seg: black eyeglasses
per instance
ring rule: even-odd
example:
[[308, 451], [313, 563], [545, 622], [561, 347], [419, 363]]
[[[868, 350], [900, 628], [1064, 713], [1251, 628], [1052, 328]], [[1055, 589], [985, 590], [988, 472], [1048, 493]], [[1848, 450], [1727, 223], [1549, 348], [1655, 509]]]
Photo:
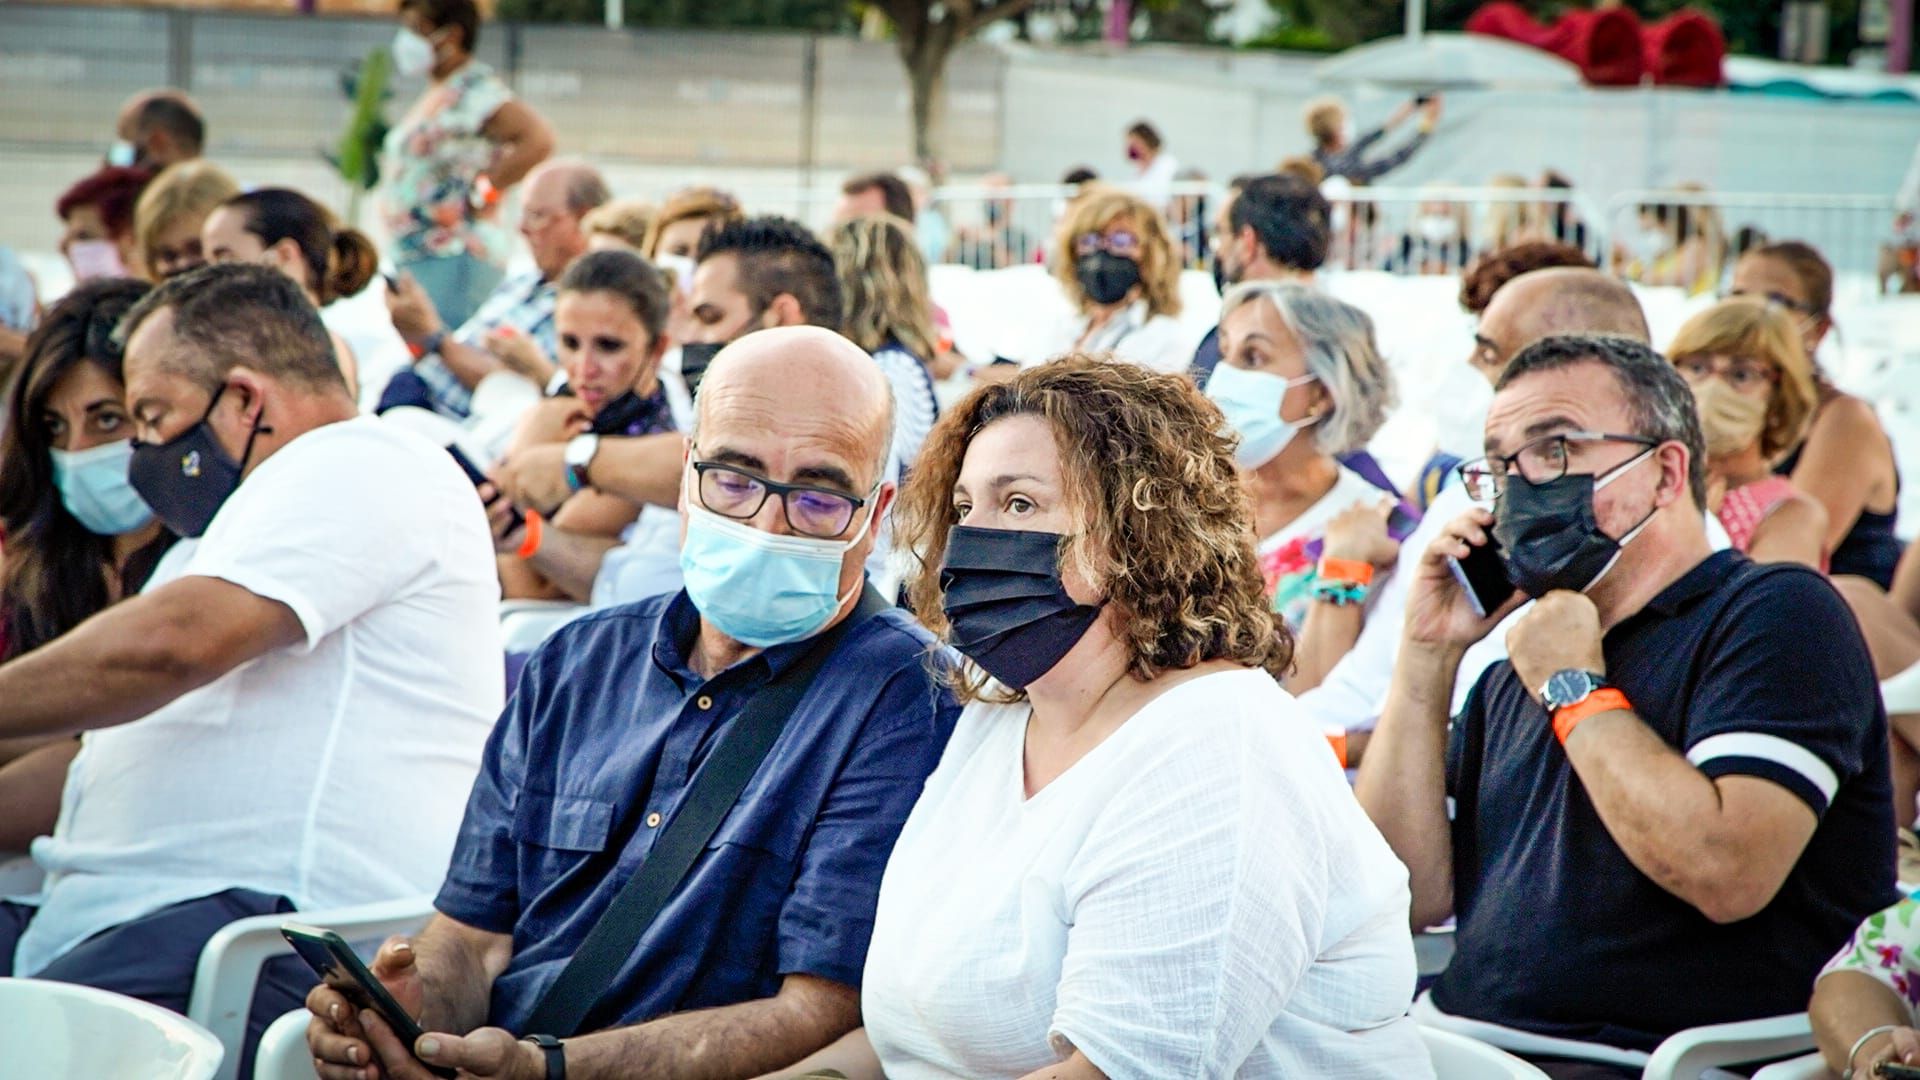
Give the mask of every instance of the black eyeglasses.
[[[1506, 456], [1491, 456], [1460, 464], [1457, 471], [1469, 496], [1479, 501], [1490, 501], [1498, 497], [1505, 487], [1508, 475], [1517, 470], [1529, 484], [1549, 483], [1566, 475], [1577, 446], [1605, 442], [1627, 443], [1651, 449], [1660, 445], [1660, 440], [1641, 436], [1582, 431], [1571, 431], [1540, 437], [1522, 446], [1516, 453]], [[1645, 454], [1613, 467], [1600, 475], [1602, 479]]]
[[828, 488], [810, 485], [783, 484], [736, 467], [710, 461], [693, 463], [699, 499], [706, 509], [729, 519], [750, 520], [758, 514], [769, 496], [779, 495], [787, 523], [797, 534], [818, 539], [836, 539], [849, 528], [857, 511], [868, 500]]

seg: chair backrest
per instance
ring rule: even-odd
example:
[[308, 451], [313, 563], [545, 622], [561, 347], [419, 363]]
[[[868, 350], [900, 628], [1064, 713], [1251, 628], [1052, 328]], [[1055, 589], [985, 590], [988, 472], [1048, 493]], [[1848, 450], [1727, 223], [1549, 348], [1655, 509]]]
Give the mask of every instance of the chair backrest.
[[1436, 1080], [1544, 1080], [1547, 1074], [1523, 1060], [1475, 1039], [1422, 1025], [1420, 1031], [1434, 1067]]
[[141, 1077], [150, 1080], [210, 1080], [225, 1056], [221, 1044], [206, 1029], [168, 1010], [103, 990], [39, 980], [0, 978], [0, 1046], [6, 1046], [6, 1075], [41, 1077]]

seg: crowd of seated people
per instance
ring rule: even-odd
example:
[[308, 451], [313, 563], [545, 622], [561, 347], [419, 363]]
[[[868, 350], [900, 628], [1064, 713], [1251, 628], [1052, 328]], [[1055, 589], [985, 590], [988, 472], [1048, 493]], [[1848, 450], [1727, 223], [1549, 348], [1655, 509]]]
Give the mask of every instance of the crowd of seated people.
[[[1920, 558], [1896, 539], [1897, 459], [1873, 408], [1824, 374], [1834, 274], [1817, 249], [1792, 240], [1714, 256], [1701, 207], [1648, 208], [1648, 225], [1680, 230], [1640, 278], [1703, 294], [1659, 341], [1631, 284], [1596, 265], [1577, 214], [1515, 201], [1490, 245], [1436, 192], [1390, 268], [1458, 275], [1474, 344], [1460, 361], [1492, 389], [1470, 462], [1435, 452], [1406, 478], [1373, 454], [1390, 419], [1433, 404], [1383, 347], [1391, 314], [1330, 291], [1322, 270], [1354, 219], [1309, 170], [1379, 170], [1331, 103], [1316, 118], [1320, 162], [1236, 179], [1208, 226], [1220, 316], [1198, 347], [1182, 325], [1181, 254], [1155, 201], [1085, 177], [1027, 279], [1060, 291], [1062, 322], [1028, 329], [1038, 351], [965, 369], [932, 298], [923, 176], [855, 175], [821, 233], [706, 186], [624, 200], [479, 61], [472, 0], [404, 0], [394, 60], [433, 85], [386, 147], [384, 249], [303, 192], [239, 185], [213, 160], [198, 107], [175, 91], [130, 100], [108, 161], [57, 200], [76, 286], [45, 304], [21, 346], [0, 425], [0, 853], [26, 853], [46, 876], [37, 895], [0, 899], [0, 974], [95, 985], [184, 1011], [205, 942], [237, 918], [432, 896], [420, 930], [384, 943], [370, 967], [426, 1034], [415, 1043], [289, 956], [265, 964], [252, 998], [242, 1070], [268, 1022], [305, 1005], [307, 1050], [320, 1077], [860, 1077], [1431, 1076], [1421, 1023], [1511, 1033], [1549, 1076], [1622, 1077], [1678, 1030], [1805, 1011], [1834, 1070], [1920, 1059], [1910, 866], [1919, 867], [1920, 711], [1883, 707], [1883, 688], [1920, 665]], [[345, 310], [361, 294], [406, 363], [370, 370]], [[1415, 935], [1452, 923], [1453, 959], [1416, 997]], [[509, 647], [502, 615], [557, 601], [540, 635]], [[515, 213], [532, 269], [504, 275], [504, 230]]]

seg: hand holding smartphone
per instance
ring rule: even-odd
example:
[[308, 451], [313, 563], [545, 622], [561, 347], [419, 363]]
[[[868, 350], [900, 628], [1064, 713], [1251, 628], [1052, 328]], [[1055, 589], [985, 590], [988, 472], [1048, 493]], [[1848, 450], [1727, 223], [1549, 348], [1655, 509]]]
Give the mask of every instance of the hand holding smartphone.
[[1517, 590], [1508, 575], [1500, 555], [1497, 541], [1489, 534], [1486, 544], [1471, 547], [1468, 556], [1463, 559], [1449, 558], [1449, 565], [1455, 577], [1466, 591], [1470, 604], [1476, 615], [1484, 619], [1505, 604]]
[[[346, 941], [333, 931], [294, 922], [282, 924], [281, 933], [295, 951], [330, 988], [343, 995], [358, 1008], [370, 1009], [379, 1015], [410, 1050], [424, 1033], [415, 1020], [398, 1004], [380, 981], [373, 975]], [[436, 1076], [453, 1077], [457, 1074], [452, 1069], [420, 1063]]]
[[1889, 1061], [1880, 1063], [1874, 1070], [1874, 1075], [1885, 1080], [1920, 1080], [1920, 1066], [1907, 1065]]

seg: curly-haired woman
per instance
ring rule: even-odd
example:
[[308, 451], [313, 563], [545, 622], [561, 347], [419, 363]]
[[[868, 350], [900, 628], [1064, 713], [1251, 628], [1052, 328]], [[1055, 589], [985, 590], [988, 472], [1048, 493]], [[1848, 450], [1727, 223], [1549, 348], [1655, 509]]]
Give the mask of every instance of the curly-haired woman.
[[1414, 984], [1405, 871], [1356, 805], [1316, 728], [1274, 679], [1290, 658], [1290, 635], [1269, 607], [1252, 545], [1249, 511], [1219, 414], [1186, 378], [1073, 355], [974, 391], [937, 425], [895, 512], [896, 534], [927, 568], [911, 589], [918, 615], [967, 659], [956, 688], [969, 704], [894, 849], [884, 878], [863, 983], [864, 1030], [804, 1064], [856, 1076], [921, 1077], [1432, 1076], [1416, 1030], [1404, 1015]]
[[1160, 214], [1140, 198], [1118, 188], [1090, 183], [1064, 216], [1050, 249], [1049, 268], [1075, 309], [1076, 318], [1060, 327], [1050, 346], [1035, 359], [1049, 358], [1064, 352], [1108, 353], [1162, 372], [1179, 372], [1187, 369], [1197, 341], [1180, 327], [1179, 256]]

